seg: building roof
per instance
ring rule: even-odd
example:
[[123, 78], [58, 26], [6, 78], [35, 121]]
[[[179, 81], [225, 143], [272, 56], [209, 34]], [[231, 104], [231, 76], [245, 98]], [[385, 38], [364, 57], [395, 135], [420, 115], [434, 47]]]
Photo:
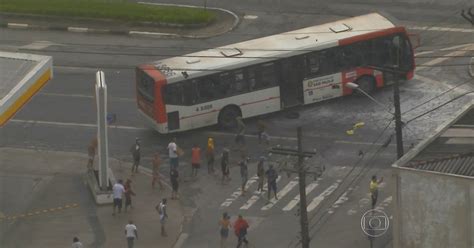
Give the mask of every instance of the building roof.
[[454, 120], [444, 124], [440, 127], [428, 138], [421, 142], [394, 165], [394, 167], [405, 168], [409, 168], [418, 170], [429, 171], [461, 176], [474, 177], [474, 103], [471, 103], [460, 111]]
[[39, 55], [5, 52], [0, 51], [0, 127], [4, 125], [42, 86], [52, 78], [52, 57]]
[[356, 36], [364, 35], [375, 32], [389, 29], [395, 27], [394, 23], [390, 21], [387, 17], [377, 13], [370, 13], [370, 14], [354, 17], [320, 25], [313, 26], [297, 30], [250, 40], [211, 49], [201, 51], [177, 57], [168, 58], [150, 63], [160, 70], [167, 78], [168, 83], [185, 79], [182, 74], [184, 71], [190, 77], [200, 76], [221, 70], [264, 62], [266, 60], [273, 60], [277, 57], [287, 57], [300, 54], [311, 50], [315, 51], [337, 46], [339, 41]]

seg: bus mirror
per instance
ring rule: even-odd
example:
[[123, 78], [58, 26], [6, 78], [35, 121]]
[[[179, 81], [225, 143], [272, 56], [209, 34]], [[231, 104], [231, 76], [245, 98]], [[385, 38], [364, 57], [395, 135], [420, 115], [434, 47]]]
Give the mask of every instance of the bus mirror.
[[421, 43], [419, 34], [411, 33], [409, 33], [408, 36], [412, 45], [413, 49], [419, 48]]

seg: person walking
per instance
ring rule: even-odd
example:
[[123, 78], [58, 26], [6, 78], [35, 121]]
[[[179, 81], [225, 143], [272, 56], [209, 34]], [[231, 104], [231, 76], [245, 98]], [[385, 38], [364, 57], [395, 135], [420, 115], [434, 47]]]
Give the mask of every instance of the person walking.
[[220, 243], [220, 247], [223, 248], [227, 247], [227, 240], [230, 228], [231, 228], [230, 217], [227, 213], [228, 212], [224, 212], [223, 215], [222, 219], [219, 221], [220, 231], [220, 236], [221, 238]]
[[264, 143], [268, 145], [269, 142], [268, 138], [268, 134], [266, 132], [266, 123], [262, 120], [261, 119], [257, 121], [257, 130], [258, 140], [259, 144], [261, 144], [263, 139]]
[[124, 193], [125, 197], [125, 212], [127, 212], [127, 209], [128, 207], [133, 208], [132, 203], [132, 196], [134, 196], [136, 195], [134, 191], [133, 192], [131, 184], [133, 182], [129, 179], [127, 179], [124, 187], [125, 191]]
[[70, 247], [75, 248], [83, 248], [83, 245], [82, 244], [77, 237], [74, 237], [73, 240], [72, 246]]
[[174, 136], [172, 140], [168, 145], [168, 147], [170, 162], [170, 172], [174, 169], [178, 170], [177, 169], [179, 164], [178, 157], [178, 148], [176, 143], [176, 139]]
[[270, 197], [272, 190], [274, 193], [275, 199], [278, 200], [277, 193], [277, 185], [276, 181], [278, 177], [278, 174], [276, 170], [274, 169], [272, 163], [271, 165], [270, 163], [269, 168], [266, 172], [268, 188], [268, 192], [267, 194], [268, 198], [267, 199], [269, 203], [270, 201]]
[[133, 248], [134, 246], [134, 241], [137, 240], [138, 240], [138, 234], [136, 224], [135, 226], [132, 220], [129, 220], [128, 224], [125, 227], [125, 233], [127, 241], [128, 248]]
[[98, 143], [97, 137], [95, 137], [91, 142], [88, 147], [88, 159], [87, 168], [90, 172], [91, 171], [93, 170], [93, 164], [96, 154]]
[[259, 161], [257, 165], [257, 169], [258, 185], [257, 189], [260, 193], [263, 191], [263, 187], [265, 174], [264, 165], [265, 157], [261, 156]]
[[123, 182], [120, 178], [114, 185], [112, 189], [113, 193], [113, 211], [112, 215], [114, 216], [116, 212], [116, 208], [118, 208], [118, 213], [120, 213], [122, 208], [122, 197], [125, 191], [125, 189], [123, 185]]
[[130, 151], [132, 155], [133, 161], [132, 169], [132, 173], [138, 173], [138, 168], [140, 161], [140, 149], [141, 151], [140, 141], [137, 137], [136, 139], [135, 142], [136, 143], [131, 146]]
[[239, 163], [241, 178], [241, 194], [244, 195], [246, 191], [245, 187], [248, 179], [248, 158], [243, 156], [240, 162]]
[[225, 181], [225, 180], [230, 181], [230, 177], [229, 162], [229, 150], [226, 148], [224, 148], [223, 151], [221, 161], [222, 180], [223, 185]]
[[178, 194], [179, 184], [178, 177], [179, 179], [179, 174], [177, 169], [172, 169], [170, 174], [172, 190], [171, 197], [171, 199], [178, 199]]
[[197, 146], [197, 144], [194, 144], [192, 149], [191, 156], [192, 173], [192, 177], [196, 177], [199, 169], [200, 169], [201, 159], [201, 151], [200, 147]]
[[215, 172], [214, 168], [215, 156], [215, 151], [214, 142], [213, 138], [209, 137], [208, 138], [206, 153], [208, 169], [208, 174], [214, 174]]
[[161, 165], [161, 160], [160, 156], [158, 152], [156, 152], [153, 159], [152, 166], [152, 186], [153, 190], [157, 181], [160, 187], [160, 190], [164, 190], [164, 189], [160, 176], [159, 169]]
[[243, 121], [241, 116], [237, 116], [239, 117], [236, 117], [237, 127], [237, 131], [235, 139], [235, 143], [239, 145], [245, 145], [245, 133], [246, 127]]
[[247, 228], [248, 230], [249, 226], [248, 222], [244, 219], [242, 215], [239, 215], [233, 226], [234, 226], [234, 231], [238, 239], [237, 248], [240, 248], [243, 242], [244, 244], [245, 242], [245, 246], [248, 246], [248, 241], [246, 238], [247, 232]]
[[371, 180], [369, 184], [369, 190], [371, 195], [372, 205], [371, 203], [371, 207], [373, 210], [377, 202], [378, 196], [378, 192], [379, 184], [383, 182], [383, 177], [379, 180], [378, 181], [376, 175], [373, 175]]
[[167, 212], [167, 199], [165, 198], [163, 198], [161, 202], [155, 207], [158, 212], [160, 216], [161, 232], [161, 236], [162, 236], [166, 237], [167, 235], [165, 227], [168, 217]]

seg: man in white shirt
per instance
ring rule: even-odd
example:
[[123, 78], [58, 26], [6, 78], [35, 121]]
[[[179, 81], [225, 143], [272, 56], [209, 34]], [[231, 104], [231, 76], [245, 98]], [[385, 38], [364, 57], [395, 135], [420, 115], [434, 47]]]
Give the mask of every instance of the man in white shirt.
[[137, 227], [134, 225], [132, 220], [129, 220], [129, 222], [125, 227], [125, 233], [127, 240], [128, 248], [133, 248], [134, 244], [134, 240], [137, 239], [138, 241], [138, 236]]
[[179, 162], [178, 161], [178, 155], [176, 142], [176, 138], [173, 138], [171, 142], [168, 145], [169, 154], [170, 162], [170, 171], [174, 169], [177, 169], [178, 167]]
[[118, 212], [120, 213], [122, 208], [122, 197], [125, 191], [123, 184], [123, 182], [120, 178], [117, 183], [115, 183], [112, 189], [113, 191], [113, 214], [111, 215], [115, 215], [116, 207], [118, 208]]

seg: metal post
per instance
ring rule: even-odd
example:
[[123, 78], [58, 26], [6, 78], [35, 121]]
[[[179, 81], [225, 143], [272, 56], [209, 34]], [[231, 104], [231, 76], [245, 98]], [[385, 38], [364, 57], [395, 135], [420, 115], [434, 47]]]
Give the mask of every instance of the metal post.
[[107, 124], [107, 90], [104, 73], [101, 71], [96, 72], [96, 83], [95, 88], [96, 92], [97, 114], [97, 122], [98, 144], [99, 166], [99, 186], [101, 190], [106, 190], [108, 186], [109, 177], [108, 172], [108, 147]]
[[310, 242], [309, 238], [308, 225], [307, 211], [306, 192], [306, 188], [305, 190], [306, 185], [305, 181], [306, 177], [305, 169], [303, 167], [303, 160], [304, 158], [302, 148], [302, 128], [298, 126], [297, 131], [298, 153], [298, 166], [299, 182], [300, 204], [300, 220], [301, 226], [302, 248], [309, 248], [309, 242]]
[[403, 142], [402, 125], [401, 117], [400, 102], [399, 81], [397, 77], [393, 86], [394, 88], [394, 102], [395, 112], [394, 116], [395, 118], [395, 122], [397, 149], [397, 158], [400, 159], [404, 154]]

